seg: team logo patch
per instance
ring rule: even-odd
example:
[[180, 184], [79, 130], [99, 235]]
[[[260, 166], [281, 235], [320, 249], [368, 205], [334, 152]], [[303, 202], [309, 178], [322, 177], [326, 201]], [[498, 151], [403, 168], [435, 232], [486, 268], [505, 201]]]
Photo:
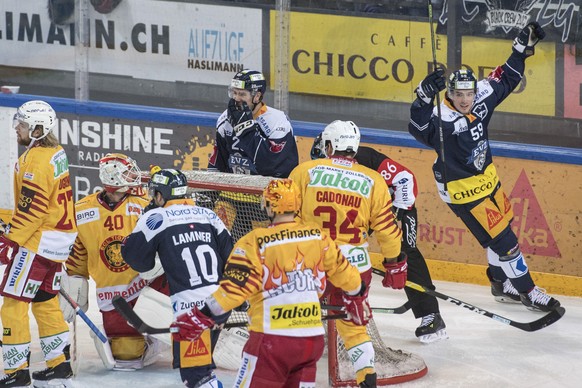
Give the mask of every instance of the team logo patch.
[[161, 214], [157, 213], [152, 213], [146, 220], [146, 224], [147, 228], [151, 230], [155, 230], [162, 226], [163, 221], [163, 217]]
[[100, 250], [100, 255], [102, 260], [109, 270], [116, 273], [123, 272], [130, 268], [128, 264], [123, 260], [121, 253], [121, 243], [124, 237], [120, 235], [109, 236], [101, 245]]
[[3, 336], [11, 336], [11, 328], [3, 328]]
[[286, 142], [284, 141], [280, 143], [277, 143], [271, 140], [269, 140], [270, 146], [270, 151], [273, 153], [280, 153], [284, 148], [286, 144]]

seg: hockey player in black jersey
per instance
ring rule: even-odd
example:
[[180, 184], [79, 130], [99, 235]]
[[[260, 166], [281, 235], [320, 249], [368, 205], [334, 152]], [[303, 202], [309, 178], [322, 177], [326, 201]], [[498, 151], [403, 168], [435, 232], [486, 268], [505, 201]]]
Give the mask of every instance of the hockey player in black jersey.
[[491, 290], [496, 300], [504, 302], [522, 302], [529, 310], [550, 311], [561, 304], [535, 285], [519, 246], [517, 237], [511, 228], [513, 213], [510, 202], [502, 188], [492, 157], [489, 141], [488, 126], [495, 108], [518, 86], [524, 75], [525, 59], [535, 53], [535, 46], [546, 34], [537, 22], [532, 22], [522, 29], [513, 42], [512, 53], [504, 64], [498, 67], [485, 79], [478, 82], [471, 70], [458, 70], [450, 74], [446, 96], [440, 107], [441, 118], [434, 104], [434, 96], [445, 88], [444, 70], [438, 68], [421, 82], [416, 90], [417, 98], [412, 104], [409, 131], [418, 141], [434, 149], [439, 155], [433, 166], [434, 177], [440, 197], [463, 222], [483, 247], [487, 249], [488, 263], [487, 274], [491, 282]]
[[[195, 307], [202, 308], [207, 297], [218, 288], [218, 282], [223, 276], [224, 266], [233, 246], [232, 238], [220, 218], [211, 210], [196, 206], [193, 200], [187, 197], [187, 179], [182, 172], [172, 169], [166, 169], [153, 173], [148, 187], [155, 206], [141, 217], [133, 231], [123, 242], [121, 251], [125, 262], [138, 272], [145, 272], [154, 268], [156, 254], [158, 254], [169, 284], [174, 318]], [[180, 368], [181, 379], [187, 387], [216, 387], [218, 382], [213, 372], [215, 365], [212, 359], [212, 350], [218, 339], [219, 330], [207, 330], [196, 342], [173, 341], [173, 368]], [[217, 318], [217, 324], [225, 322], [230, 312]]]

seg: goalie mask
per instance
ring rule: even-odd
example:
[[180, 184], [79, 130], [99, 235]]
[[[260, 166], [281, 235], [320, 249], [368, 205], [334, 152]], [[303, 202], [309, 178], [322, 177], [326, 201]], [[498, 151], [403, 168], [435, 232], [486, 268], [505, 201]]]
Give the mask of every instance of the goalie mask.
[[332, 147], [332, 155], [335, 155], [335, 151], [341, 151], [357, 153], [360, 141], [360, 131], [357, 125], [351, 121], [346, 121], [336, 120], [326, 126], [322, 134], [323, 147], [325, 148], [329, 141]]
[[[13, 120], [13, 129], [23, 125], [28, 130], [29, 136], [33, 141], [37, 141], [47, 136], [53, 129], [56, 125], [56, 114], [53, 108], [46, 102], [38, 100], [33, 100], [25, 103], [18, 108]], [[37, 128], [41, 130], [40, 136], [34, 138], [32, 134]]]
[[262, 203], [263, 210], [269, 207], [274, 214], [296, 213], [300, 210], [301, 202], [301, 194], [299, 189], [295, 183], [290, 179], [281, 179], [277, 180], [271, 180], [263, 192]]
[[112, 193], [116, 192], [137, 195], [143, 195], [143, 191], [141, 185], [141, 172], [135, 160], [123, 154], [117, 153], [109, 153], [99, 160], [99, 177], [106, 191]]
[[162, 169], [152, 174], [148, 187], [150, 197], [154, 198], [156, 193], [160, 192], [165, 202], [174, 199], [180, 199], [185, 198], [187, 194], [188, 184], [187, 178], [181, 171], [173, 169]]

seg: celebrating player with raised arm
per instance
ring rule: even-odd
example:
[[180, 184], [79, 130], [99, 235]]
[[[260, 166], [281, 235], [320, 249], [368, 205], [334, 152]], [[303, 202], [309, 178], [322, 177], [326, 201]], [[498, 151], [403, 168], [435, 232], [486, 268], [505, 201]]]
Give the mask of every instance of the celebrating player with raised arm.
[[[384, 181], [378, 172], [358, 164], [354, 158], [358, 150], [360, 139], [360, 130], [353, 122], [336, 120], [324, 128], [322, 137], [326, 158], [313, 160], [302, 163], [292, 171], [290, 178], [296, 182], [301, 192], [303, 200], [300, 216], [304, 222], [313, 222], [320, 226], [338, 245], [350, 263], [358, 269], [367, 285], [371, 282], [372, 265], [368, 251], [368, 232], [371, 228], [375, 233], [385, 259], [384, 263], [386, 275], [383, 281], [384, 286], [399, 289], [405, 287], [407, 268], [406, 254], [401, 253], [401, 233], [392, 211], [392, 202]], [[357, 383], [362, 387], [375, 387], [377, 378], [374, 368], [374, 349], [365, 327], [356, 325], [348, 321], [339, 321], [336, 325], [338, 332], [343, 340], [355, 370]], [[332, 304], [336, 304], [338, 296], [336, 291], [332, 289], [330, 296]]]
[[3, 299], [1, 315], [3, 329], [2, 348], [5, 375], [0, 381], [0, 388], [31, 385], [29, 368], [31, 336], [29, 322], [29, 309], [30, 305], [38, 325], [40, 340], [47, 368], [32, 374], [35, 387], [68, 385], [73, 374], [69, 358], [69, 331], [59, 306], [58, 295], [62, 271], [62, 263], [66, 260], [77, 233], [75, 221], [67, 155], [52, 131], [57, 123], [56, 113], [48, 103], [36, 100], [27, 102], [18, 108], [13, 123], [19, 145], [26, 146], [24, 153], [19, 157], [14, 174], [14, 208], [11, 220], [4, 233], [0, 235], [0, 263], [7, 265], [0, 288]]
[[[218, 288], [218, 282], [222, 277], [226, 260], [233, 247], [232, 238], [222, 222], [212, 210], [196, 206], [191, 198], [187, 198], [187, 179], [181, 171], [170, 169], [162, 169], [152, 174], [149, 184], [149, 193], [155, 207], [140, 218], [134, 230], [124, 241], [121, 250], [124, 260], [135, 270], [141, 272], [151, 271], [156, 265], [156, 255], [158, 255], [169, 284], [171, 301], [175, 318], [191, 310], [192, 306], [203, 307], [207, 297]], [[190, 388], [196, 387], [207, 388], [216, 387], [218, 383], [213, 371], [215, 365], [212, 359], [212, 350], [218, 338], [219, 331], [206, 331], [197, 342], [173, 339], [173, 368], [179, 368], [182, 381]], [[222, 323], [228, 319], [229, 314], [224, 314], [217, 318], [217, 322]]]
[[524, 76], [525, 59], [534, 54], [536, 43], [546, 35], [538, 22], [532, 22], [522, 29], [514, 40], [512, 53], [504, 64], [498, 67], [485, 79], [478, 82], [471, 70], [457, 70], [450, 75], [446, 97], [441, 104], [442, 117], [438, 117], [433, 102], [435, 95], [445, 88], [444, 70], [438, 69], [423, 80], [416, 91], [418, 98], [412, 103], [409, 131], [418, 141], [434, 149], [439, 156], [433, 166], [433, 170], [438, 192], [442, 199], [463, 222], [483, 247], [487, 249], [488, 263], [487, 275], [490, 279], [492, 293], [497, 301], [522, 303], [530, 310], [550, 311], [561, 304], [535, 285], [519, 246], [517, 237], [511, 228], [513, 213], [510, 201], [502, 188], [492, 157], [489, 141], [488, 125], [495, 109], [519, 84]]
[[301, 205], [300, 189], [289, 179], [271, 181], [263, 192], [263, 205], [272, 221], [268, 228], [258, 228], [241, 238], [236, 244], [228, 260], [220, 287], [207, 299], [204, 307], [200, 309], [196, 307], [191, 311], [178, 317], [172, 325], [174, 336], [180, 340], [194, 340], [216, 325], [216, 318], [236, 307], [245, 301], [249, 300], [250, 335], [243, 351], [243, 359], [234, 386], [254, 388], [273, 387], [315, 387], [316, 375], [316, 364], [324, 351], [324, 330], [322, 325], [319, 299], [329, 281], [342, 290], [343, 299], [350, 321], [357, 325], [365, 324], [371, 315], [366, 299], [366, 287], [356, 269], [351, 266], [333, 241], [316, 224], [297, 222], [294, 217]]
[[[134, 370], [153, 363], [162, 350], [168, 348], [154, 337], [144, 337], [128, 324], [124, 318], [113, 308], [112, 299], [115, 295], [122, 295], [131, 305], [135, 304], [143, 288], [148, 285], [152, 288], [168, 295], [169, 291], [162, 271], [155, 271], [158, 276], [155, 280], [148, 274], [140, 274], [131, 268], [121, 257], [121, 242], [133, 229], [149, 202], [141, 186], [141, 172], [135, 161], [124, 154], [110, 153], [99, 160], [99, 176], [104, 189], [79, 200], [75, 205], [76, 218], [79, 233], [72, 251], [66, 263], [67, 276], [64, 276], [62, 286], [73, 299], [86, 311], [88, 307], [88, 281], [89, 275], [95, 281], [97, 304], [102, 315], [104, 330], [109, 342], [105, 344], [91, 332], [96, 348], [106, 367], [118, 370]], [[66, 320], [70, 322], [75, 317], [75, 312], [68, 302], [61, 300], [61, 306]], [[110, 346], [115, 362], [115, 366], [106, 358], [107, 351], [103, 346]]]

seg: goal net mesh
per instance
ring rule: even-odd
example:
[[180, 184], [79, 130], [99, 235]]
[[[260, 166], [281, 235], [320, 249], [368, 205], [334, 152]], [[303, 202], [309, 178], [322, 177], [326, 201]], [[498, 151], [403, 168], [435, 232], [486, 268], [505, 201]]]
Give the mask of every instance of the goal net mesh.
[[[273, 178], [269, 177], [233, 174], [203, 171], [183, 171], [188, 179], [189, 191], [198, 206], [206, 207], [215, 211], [229, 230], [235, 241], [255, 228], [267, 226], [269, 222], [267, 215], [261, 207], [261, 198], [263, 190]], [[423, 376], [426, 372], [426, 365], [419, 356], [400, 350], [394, 350], [385, 345], [372, 318], [367, 327], [375, 352], [375, 366], [379, 386], [404, 382]], [[328, 320], [326, 325], [327, 332], [326, 336], [330, 382], [333, 387], [356, 387], [355, 374], [349, 356], [341, 339], [337, 333], [334, 320]], [[237, 349], [233, 349], [234, 343], [242, 349], [246, 338], [241, 330], [231, 329], [222, 331], [221, 337], [226, 334], [228, 344], [221, 348], [220, 339], [214, 355], [217, 365], [231, 369], [238, 369], [238, 360], [236, 356], [242, 353]], [[228, 323], [248, 323], [248, 317], [244, 311], [233, 311]]]

